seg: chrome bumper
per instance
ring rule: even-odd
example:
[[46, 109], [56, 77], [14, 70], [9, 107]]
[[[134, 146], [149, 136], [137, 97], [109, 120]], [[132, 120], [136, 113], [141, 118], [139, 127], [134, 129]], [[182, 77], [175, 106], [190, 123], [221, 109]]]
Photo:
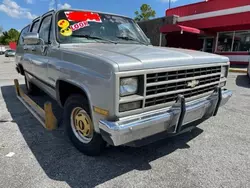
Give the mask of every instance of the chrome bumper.
[[122, 119], [116, 122], [112, 122], [104, 120], [101, 120], [99, 123], [100, 130], [103, 138], [110, 144], [115, 146], [122, 145], [148, 137], [154, 135], [158, 133], [166, 132], [169, 130], [173, 130], [170, 133], [178, 134], [182, 130], [183, 126], [194, 121], [201, 119], [206, 119], [217, 114], [218, 108], [226, 103], [232, 95], [232, 92], [228, 90], [222, 90], [221, 88], [217, 88], [213, 94], [208, 97], [186, 103], [184, 97], [179, 94], [178, 99], [175, 104], [171, 107], [166, 108], [154, 111], [144, 113]]

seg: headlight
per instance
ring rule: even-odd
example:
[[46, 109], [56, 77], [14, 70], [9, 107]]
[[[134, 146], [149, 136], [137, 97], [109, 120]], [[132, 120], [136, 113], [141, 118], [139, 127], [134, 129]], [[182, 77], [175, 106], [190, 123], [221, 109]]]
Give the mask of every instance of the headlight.
[[124, 96], [131, 95], [137, 93], [138, 89], [138, 78], [136, 77], [133, 77], [129, 78], [122, 78], [120, 81], [120, 96]]
[[228, 71], [228, 66], [222, 66], [221, 71], [221, 77], [227, 77]]

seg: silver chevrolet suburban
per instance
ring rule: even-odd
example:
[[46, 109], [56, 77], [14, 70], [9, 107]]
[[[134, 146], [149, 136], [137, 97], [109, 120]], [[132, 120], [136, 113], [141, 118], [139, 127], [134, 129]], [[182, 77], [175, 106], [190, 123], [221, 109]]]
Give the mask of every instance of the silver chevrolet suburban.
[[67, 9], [56, 11], [50, 11], [35, 19], [21, 31], [15, 57], [18, 72], [24, 76], [28, 94], [35, 94], [39, 88], [43, 90], [60, 104], [64, 108], [63, 121], [69, 137], [75, 147], [87, 155], [98, 155], [104, 149], [107, 144], [116, 146], [123, 145], [135, 145], [153, 138], [158, 138], [158, 135], [176, 135], [190, 130], [199, 122], [216, 115], [219, 107], [225, 104], [233, 93], [225, 88], [228, 73], [229, 59], [222, 56], [190, 50], [160, 47], [154, 47], [137, 24], [132, 19], [122, 16], [92, 11]]

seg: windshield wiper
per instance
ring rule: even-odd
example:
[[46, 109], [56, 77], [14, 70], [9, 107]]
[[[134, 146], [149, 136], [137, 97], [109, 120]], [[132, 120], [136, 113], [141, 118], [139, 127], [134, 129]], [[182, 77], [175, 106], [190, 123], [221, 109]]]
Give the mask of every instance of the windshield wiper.
[[130, 39], [130, 41], [134, 41], [144, 45], [149, 45], [145, 43], [140, 41], [133, 38], [131, 38], [127, 36], [117, 36], [117, 38], [129, 41]]
[[111, 43], [118, 44], [116, 42], [108, 39], [96, 36], [86, 35], [70, 35], [73, 37], [77, 37], [91, 39], [96, 39], [106, 41]]

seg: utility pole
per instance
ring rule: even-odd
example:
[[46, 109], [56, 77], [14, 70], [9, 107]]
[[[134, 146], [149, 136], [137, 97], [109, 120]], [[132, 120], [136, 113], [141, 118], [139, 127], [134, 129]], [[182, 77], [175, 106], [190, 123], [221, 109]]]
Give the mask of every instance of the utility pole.
[[169, 8], [170, 10], [171, 1], [172, 0], [169, 0]]
[[55, 0], [55, 7], [57, 11], [57, 4], [58, 6], [57, 0]]

